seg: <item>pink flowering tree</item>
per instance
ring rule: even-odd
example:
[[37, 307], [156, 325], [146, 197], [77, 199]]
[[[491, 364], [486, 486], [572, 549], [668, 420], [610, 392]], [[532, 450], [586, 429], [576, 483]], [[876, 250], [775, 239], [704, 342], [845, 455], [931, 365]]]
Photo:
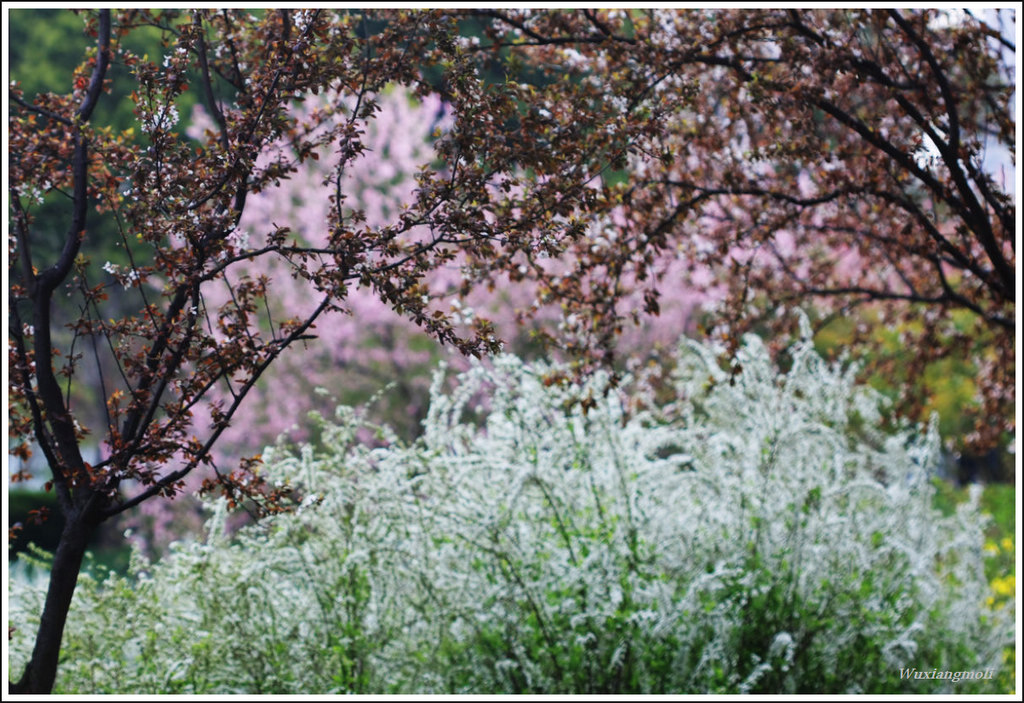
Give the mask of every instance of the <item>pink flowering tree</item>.
[[[367, 288], [355, 288], [346, 300], [344, 315], [316, 327], [303, 342], [306, 353], [282, 359], [251, 392], [262, 400], [250, 403], [224, 435], [219, 451], [252, 450], [254, 442], [272, 443], [279, 434], [295, 429], [301, 438], [304, 416], [312, 408], [329, 411], [337, 401], [362, 401], [388, 384], [393, 384], [388, 421], [410, 433], [415, 433], [423, 413], [430, 368], [441, 356], [458, 366], [463, 359], [446, 351], [408, 319], [398, 317]], [[330, 149], [323, 146], [286, 178], [250, 197], [235, 236], [249, 245], [278, 223], [288, 222], [295, 237], [313, 243], [320, 235], [319, 227], [333, 207], [323, 188], [335, 178], [347, 209], [360, 214], [369, 226], [382, 226], [415, 199], [416, 175], [423, 164], [437, 158], [432, 143], [451, 129], [451, 111], [436, 94], [420, 99], [396, 87], [377, 97], [379, 112], [359, 126], [364, 150], [339, 174], [333, 170]], [[466, 288], [470, 263], [462, 256], [430, 273], [428, 298], [465, 326], [481, 315], [493, 323], [498, 337], [516, 352], [526, 351], [538, 335], [551, 341], [556, 330], [570, 331], [577, 317], [565, 314], [551, 290], [526, 277], [526, 263], [519, 263], [487, 287]], [[654, 345], [674, 343], [681, 332], [691, 329], [700, 303], [722, 298], [725, 290], [699, 290], [681, 285], [668, 287], [660, 298], [661, 324], [624, 324], [617, 338], [607, 340], [623, 355]], [[307, 289], [283, 259], [261, 258], [239, 268], [239, 276], [266, 277], [273, 285], [269, 319], [299, 317], [310, 305]], [[290, 109], [299, 124], [328, 111], [336, 121], [346, 119], [344, 111], [331, 111], [336, 95], [310, 95]], [[626, 224], [620, 210], [588, 222], [588, 245], [597, 250]], [[692, 267], [685, 257], [665, 257], [657, 263], [657, 279], [683, 280], [683, 271]], [[214, 125], [206, 110], [198, 107], [188, 134], [198, 139]], [[295, 158], [288, 140], [282, 140], [275, 151], [265, 152], [260, 159]], [[618, 307], [641, 313], [643, 294], [624, 294]], [[571, 273], [565, 257], [548, 257], [546, 271]], [[637, 286], [631, 272], [629, 280], [620, 282], [628, 292]], [[631, 321], [643, 323], [639, 313]], [[220, 296], [231, 295], [225, 286]]]
[[[288, 223], [292, 234], [300, 241], [315, 242], [322, 236], [321, 225], [334, 206], [328, 196], [337, 188], [348, 212], [358, 211], [368, 227], [383, 226], [414, 201], [418, 168], [436, 158], [431, 142], [451, 120], [439, 97], [431, 94], [420, 101], [403, 89], [393, 88], [379, 96], [374, 117], [357, 124], [364, 150], [338, 173], [330, 146], [319, 147], [285, 179], [251, 196], [236, 235], [254, 244], [278, 223]], [[252, 390], [258, 398], [226, 433], [220, 452], [252, 448], [255, 442], [271, 443], [281, 433], [302, 422], [307, 411], [317, 406], [315, 389], [325, 388], [348, 402], [364, 398], [407, 371], [429, 363], [436, 345], [414, 323], [394, 315], [387, 305], [365, 288], [357, 287], [347, 297], [343, 314], [311, 330], [303, 342], [304, 355], [284, 360]], [[288, 260], [263, 258], [253, 260], [239, 270], [239, 276], [266, 277], [275, 291], [268, 302], [269, 320], [299, 317], [312, 305], [305, 282], [293, 275]], [[299, 125], [324, 115], [330, 124], [349, 119], [336, 105], [346, 99], [330, 94], [310, 95], [289, 109]], [[289, 141], [284, 138], [260, 157], [265, 161], [296, 158]], [[189, 135], [199, 139], [213, 124], [207, 112], [200, 108], [195, 113]], [[218, 293], [226, 298], [231, 292], [224, 286]], [[415, 407], [406, 409], [416, 416]]]

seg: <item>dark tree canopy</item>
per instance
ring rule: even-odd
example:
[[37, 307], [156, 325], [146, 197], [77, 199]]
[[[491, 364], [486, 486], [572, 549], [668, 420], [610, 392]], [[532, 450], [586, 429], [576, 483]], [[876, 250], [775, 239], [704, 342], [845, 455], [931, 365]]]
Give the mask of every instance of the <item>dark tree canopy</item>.
[[[664, 11], [547, 13], [490, 11], [495, 44], [556, 64], [586, 67], [584, 81], [605, 85], [607, 100], [618, 103], [640, 129], [629, 145], [630, 179], [615, 192], [621, 204], [614, 243], [593, 254], [587, 241], [576, 243], [574, 275], [564, 277], [554, 293], [586, 310], [604, 310], [618, 281], [629, 276], [650, 288], [648, 311], [657, 311], [657, 288], [706, 285], [706, 266], [730, 286], [730, 296], [719, 330], [738, 344], [738, 334], [756, 324], [787, 325], [786, 317], [772, 317], [779, 305], [813, 304], [830, 319], [854, 316], [861, 307], [899, 330], [904, 351], [896, 359], [879, 354], [871, 370], [902, 379], [902, 408], [913, 417], [926, 401], [915, 382], [932, 361], [952, 355], [975, 365], [978, 404], [969, 443], [988, 448], [1013, 431], [1015, 382], [1016, 218], [1012, 170], [1015, 159], [1013, 46], [1005, 28], [965, 13], [942, 10], [692, 11]], [[692, 263], [693, 279], [656, 281], [659, 260], [681, 253]], [[858, 352], [878, 350], [877, 331], [861, 319], [847, 343]]]

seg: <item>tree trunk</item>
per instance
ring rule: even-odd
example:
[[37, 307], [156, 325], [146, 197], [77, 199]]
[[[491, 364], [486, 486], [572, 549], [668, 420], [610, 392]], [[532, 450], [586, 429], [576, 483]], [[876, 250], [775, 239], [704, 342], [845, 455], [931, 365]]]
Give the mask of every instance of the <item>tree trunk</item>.
[[53, 561], [47, 594], [32, 655], [23, 675], [18, 682], [9, 684], [10, 694], [50, 694], [55, 681], [63, 633], [86, 548], [95, 526], [87, 521], [80, 518], [66, 521]]

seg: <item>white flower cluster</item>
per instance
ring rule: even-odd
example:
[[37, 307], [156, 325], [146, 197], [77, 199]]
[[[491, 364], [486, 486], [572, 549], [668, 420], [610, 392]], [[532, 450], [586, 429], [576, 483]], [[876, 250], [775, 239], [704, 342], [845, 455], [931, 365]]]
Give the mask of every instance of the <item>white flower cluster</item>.
[[[1013, 639], [1012, 613], [986, 611], [987, 584], [982, 566], [983, 522], [974, 503], [947, 517], [933, 509], [929, 469], [938, 448], [935, 433], [884, 435], [878, 428], [879, 397], [854, 383], [852, 372], [823, 363], [806, 339], [791, 350], [792, 368], [780, 375], [760, 341], [750, 337], [737, 355], [743, 371], [734, 377], [719, 367], [717, 349], [686, 343], [677, 354], [672, 402], [634, 413], [603, 376], [574, 385], [566, 368], [530, 365], [508, 355], [467, 371], [448, 394], [438, 373], [422, 438], [408, 447], [383, 434], [384, 447], [359, 442], [359, 414], [343, 407], [333, 421], [322, 420], [318, 446], [267, 452], [269, 481], [291, 484], [302, 499], [298, 509], [227, 537], [224, 502], [215, 502], [206, 542], [179, 544], [167, 558], [151, 565], [136, 559], [130, 577], [80, 583], [67, 633], [59, 684], [61, 692], [298, 693], [367, 692], [470, 693], [936, 692], [949, 682], [900, 680], [899, 668], [926, 661], [957, 669], [1000, 668], [1002, 648]], [[41, 603], [42, 591], [18, 583], [11, 598], [11, 667], [24, 662], [29, 645], [21, 630]]]
[[179, 122], [180, 118], [179, 113], [176, 106], [172, 104], [160, 104], [155, 111], [149, 114], [142, 121], [141, 130], [146, 133], [152, 133], [160, 131], [167, 131], [171, 129]]
[[124, 270], [119, 266], [111, 262], [107, 261], [101, 269], [116, 278], [122, 285], [125, 290], [132, 288], [141, 277], [138, 271], [133, 267]]

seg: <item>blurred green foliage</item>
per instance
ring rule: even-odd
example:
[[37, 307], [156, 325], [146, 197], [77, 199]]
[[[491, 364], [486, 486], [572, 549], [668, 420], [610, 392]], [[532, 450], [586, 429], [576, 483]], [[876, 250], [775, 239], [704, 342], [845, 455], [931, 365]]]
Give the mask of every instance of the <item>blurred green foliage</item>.
[[[985, 553], [986, 557], [985, 566], [986, 576], [990, 582], [993, 594], [989, 599], [988, 605], [999, 608], [1016, 607], [1014, 596], [1016, 592], [1016, 522], [1017, 500], [1016, 487], [1012, 484], [990, 484], [985, 486], [980, 498], [981, 508], [993, 518], [986, 532]], [[948, 513], [953, 511], [956, 505], [968, 499], [968, 488], [957, 488], [942, 482], [936, 495], [936, 503]], [[1016, 650], [1009, 646], [1004, 652], [1004, 660], [1007, 665], [999, 678], [1001, 690], [1012, 692], [1017, 691], [1014, 676], [1016, 669]]]
[[[924, 399], [920, 415], [909, 419], [926, 424], [933, 412], [938, 414], [940, 435], [955, 452], [964, 449], [964, 439], [973, 429], [974, 415], [980, 410], [976, 398], [976, 367], [965, 360], [968, 356], [960, 354], [935, 360], [927, 365], [921, 378], [911, 391]], [[874, 388], [890, 399], [895, 399], [900, 391], [909, 381], [906, 369], [915, 351], [906, 347], [901, 340], [901, 329], [882, 323], [876, 311], [865, 308], [850, 315], [831, 318], [820, 328], [815, 337], [815, 349], [826, 358], [836, 358], [850, 345], [858, 325], [867, 324], [878, 350], [862, 362], [880, 362], [886, 372], [874, 372], [865, 380]], [[956, 332], [968, 335], [975, 351], [990, 348], [990, 334], [977, 315], [966, 309], [951, 314]], [[999, 459], [1001, 480], [1012, 481], [1014, 474], [1012, 456], [1001, 450]], [[1007, 435], [1002, 443], [1005, 447], [1013, 438]]]
[[[50, 554], [56, 550], [64, 523], [63, 516], [58, 508], [55, 493], [41, 490], [20, 489], [8, 490], [8, 527], [20, 526], [9, 541], [8, 561], [17, 560], [20, 554], [41, 550]], [[90, 543], [92, 557], [86, 561], [88, 568], [102, 574], [112, 570], [122, 574], [127, 571], [131, 549], [130, 545], [117, 537], [114, 523], [105, 523], [96, 530]], [[34, 519], [35, 511], [44, 510], [48, 516], [42, 520]], [[29, 545], [35, 545], [35, 550]]]
[[[1011, 545], [1015, 539], [1017, 497], [1015, 484], [992, 484], [984, 485], [980, 500], [981, 510], [991, 516], [992, 520], [986, 531], [987, 541], [1000, 546], [1005, 540], [1010, 540]], [[967, 501], [970, 489], [966, 487], [957, 487], [946, 481], [936, 479], [935, 507], [947, 515], [953, 514], [957, 506]], [[1014, 567], [1011, 550], [1010, 559], [1002, 558], [1005, 554], [997, 555], [993, 554], [988, 564], [990, 579], [1007, 572]]]
[[8, 64], [11, 80], [21, 83], [27, 101], [37, 94], [48, 92], [61, 93], [69, 92], [72, 86], [71, 71], [82, 61], [85, 51], [91, 43], [84, 33], [84, 18], [76, 13], [65, 10], [16, 8], [9, 10], [9, 32], [12, 39], [8, 45]]
[[[9, 62], [10, 80], [20, 83], [26, 101], [31, 101], [37, 94], [49, 92], [64, 94], [71, 90], [72, 72], [85, 59], [86, 50], [95, 43], [84, 31], [87, 10], [33, 9], [16, 8], [9, 11], [9, 35], [19, 39], [9, 43]], [[110, 94], [102, 99], [97, 106], [92, 122], [99, 125], [110, 125], [118, 132], [135, 124], [134, 105], [129, 98], [133, 85], [132, 72], [122, 62], [115, 60], [109, 69]], [[169, 42], [156, 27], [138, 27], [119, 39], [121, 45], [136, 54], [158, 63]], [[197, 100], [196, 95], [186, 90], [176, 104], [185, 124]]]
[[[18, 40], [9, 42], [9, 78], [20, 85], [26, 103], [43, 93], [68, 94], [72, 87], [72, 76], [94, 42], [84, 31], [88, 11], [83, 10], [15, 8], [9, 11], [9, 33]], [[135, 84], [131, 70], [115, 57], [108, 72], [109, 92], [99, 102], [91, 122], [98, 126], [109, 126], [118, 133], [136, 125], [135, 106], [130, 96]], [[67, 196], [51, 190], [41, 205], [27, 207], [37, 224], [33, 231], [50, 234], [47, 238], [32, 241], [36, 260], [45, 263], [55, 259], [60, 250], [67, 227]], [[82, 253], [91, 258], [123, 265], [128, 262], [119, 243], [114, 217], [109, 213], [101, 215], [90, 209], [88, 222], [90, 233], [83, 244]], [[121, 45], [136, 54], [158, 63], [171, 40], [156, 27], [139, 27], [119, 38]], [[181, 133], [188, 126], [193, 109], [198, 101], [195, 91], [185, 91], [176, 103], [182, 121], [180, 127]], [[148, 138], [137, 128], [134, 136], [143, 149]]]
[[[17, 553], [25, 551], [29, 543], [33, 543], [45, 550], [53, 552], [56, 548], [63, 525], [63, 520], [56, 506], [56, 499], [53, 493], [39, 490], [9, 490], [8, 495], [9, 504], [8, 521], [9, 528], [17, 525], [21, 527], [9, 542], [9, 558], [16, 558]], [[33, 520], [30, 511], [46, 509], [51, 517], [40, 522]]]

